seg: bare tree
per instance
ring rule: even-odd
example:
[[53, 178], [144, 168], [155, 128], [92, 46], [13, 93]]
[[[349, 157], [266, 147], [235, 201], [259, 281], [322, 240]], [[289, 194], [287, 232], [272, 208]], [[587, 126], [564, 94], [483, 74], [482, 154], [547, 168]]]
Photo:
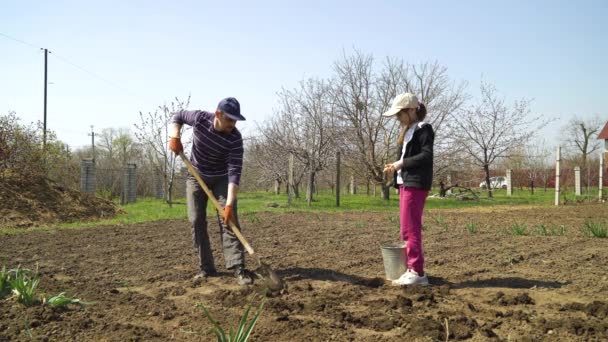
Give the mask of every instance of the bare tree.
[[396, 157], [392, 154], [398, 155], [397, 137], [401, 128], [398, 121], [381, 116], [390, 106], [395, 96], [403, 92], [414, 92], [427, 106], [429, 113], [427, 120], [433, 125], [436, 136], [436, 173], [446, 169], [450, 165], [448, 156], [454, 156], [458, 152], [451, 140], [443, 137], [451, 137], [450, 126], [445, 124], [449, 115], [462, 107], [467, 98], [465, 91], [467, 85], [463, 82], [457, 85], [449, 79], [446, 68], [436, 63], [406, 64], [402, 60], [387, 58], [379, 71], [374, 72], [372, 56], [356, 51], [350, 55], [346, 55], [334, 64], [335, 78], [334, 97], [337, 112], [344, 123], [345, 145], [355, 146], [351, 150], [354, 154], [353, 162], [367, 171], [366, 179], [382, 185], [382, 195], [384, 199], [388, 198], [393, 179], [382, 172], [384, 164]]
[[[382, 111], [389, 107], [399, 82], [403, 80], [403, 75], [398, 75], [399, 68], [388, 70], [381, 76], [383, 80], [377, 81], [373, 71], [373, 57], [356, 51], [351, 55], [344, 54], [342, 59], [334, 63], [335, 81], [333, 89], [333, 97], [336, 113], [343, 123], [343, 136], [342, 144], [353, 146], [352, 150], [357, 151], [353, 155], [359, 165], [367, 171], [373, 181], [382, 184], [383, 199], [388, 199], [391, 180], [383, 171], [383, 166], [387, 162], [398, 131], [394, 122], [388, 122], [389, 119], [382, 116]], [[376, 88], [377, 84], [383, 85], [380, 91]]]
[[253, 137], [247, 140], [247, 153], [244, 158], [244, 168], [247, 168], [249, 171], [246, 176], [251, 178], [251, 182], [244, 182], [258, 185], [264, 185], [267, 190], [269, 185], [274, 184], [274, 190], [276, 195], [280, 194], [281, 186], [286, 183], [288, 178], [287, 169], [287, 158], [283, 155], [284, 151], [277, 149], [275, 145], [271, 142], [266, 141], [263, 137]]
[[277, 151], [278, 155], [287, 156], [291, 153], [298, 160], [302, 167], [296, 170], [296, 174], [305, 169], [308, 173], [308, 183], [307, 202], [311, 205], [314, 188], [316, 173], [326, 168], [333, 152], [335, 147], [335, 136], [334, 132], [336, 119], [332, 112], [332, 103], [329, 97], [331, 84], [327, 81], [316, 79], [310, 79], [300, 82], [299, 87], [292, 90], [283, 89], [278, 95], [280, 103], [279, 108], [276, 113], [266, 124], [258, 128], [266, 143], [271, 145], [271, 151]]
[[172, 205], [172, 190], [174, 177], [176, 166], [176, 156], [168, 149], [169, 135], [169, 127], [172, 116], [176, 111], [185, 109], [189, 106], [190, 100], [190, 95], [185, 101], [176, 98], [171, 102], [170, 106], [164, 105], [160, 106], [153, 112], [144, 113], [140, 112], [140, 123], [134, 125], [136, 129], [135, 134], [139, 141], [147, 147], [148, 157], [152, 164], [157, 174], [162, 177], [165, 198], [168, 204]]
[[483, 81], [480, 86], [481, 96], [480, 101], [476, 106], [463, 110], [451, 117], [458, 128], [454, 133], [455, 137], [464, 149], [464, 151], [474, 159], [476, 164], [483, 169], [489, 198], [493, 196], [490, 181], [490, 169], [497, 158], [504, 157], [507, 151], [517, 145], [525, 144], [548, 122], [542, 120], [541, 115], [531, 115], [530, 100], [524, 99], [517, 101], [510, 107], [504, 104], [504, 100], [498, 97], [495, 87]]
[[447, 67], [441, 65], [436, 61], [422, 63], [415, 65], [408, 65], [407, 86], [409, 91], [419, 95], [421, 100], [425, 103], [429, 114], [427, 120], [432, 126], [435, 132], [434, 149], [434, 175], [440, 176], [449, 171], [454, 164], [458, 164], [459, 157], [463, 151], [460, 145], [455, 143], [452, 138], [454, 126], [449, 124], [450, 115], [462, 109], [469, 97], [466, 91], [468, 86], [467, 82], [463, 81], [456, 83], [449, 78]]
[[596, 137], [602, 127], [601, 122], [598, 116], [591, 117], [586, 119], [575, 116], [569, 121], [564, 128], [566, 140], [566, 147], [579, 157], [583, 168], [586, 168], [588, 156], [599, 149], [600, 144]]
[[546, 191], [549, 178], [553, 170], [549, 162], [550, 158], [552, 155], [551, 151], [547, 148], [544, 140], [540, 140], [527, 145], [524, 161], [524, 168], [531, 194], [534, 194], [534, 187], [539, 185], [534, 183], [537, 179], [541, 180]]

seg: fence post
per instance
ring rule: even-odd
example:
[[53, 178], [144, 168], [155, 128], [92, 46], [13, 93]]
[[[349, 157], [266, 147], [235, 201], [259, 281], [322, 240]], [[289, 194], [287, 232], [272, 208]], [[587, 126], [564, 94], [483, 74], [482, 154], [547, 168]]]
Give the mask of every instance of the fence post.
[[507, 196], [512, 196], [512, 171], [511, 169], [507, 169], [506, 172], [507, 190]]
[[93, 159], [82, 159], [81, 162], [81, 191], [86, 193], [95, 194], [95, 174], [96, 172], [95, 167], [95, 163]]
[[575, 176], [575, 195], [577, 196], [581, 196], [581, 170], [579, 166], [577, 166], [574, 168]]
[[136, 164], [132, 163], [128, 163], [124, 169], [123, 182], [123, 196], [121, 196], [121, 201], [123, 204], [132, 203], [136, 202]]
[[294, 187], [293, 183], [294, 179], [294, 157], [293, 153], [290, 153], [289, 157], [288, 170], [288, 180], [287, 185], [288, 201], [288, 205], [290, 205], [291, 207], [292, 202], [292, 198], [294, 195]]
[[340, 181], [340, 151], [337, 151], [336, 154], [336, 206], [339, 207], [340, 205], [340, 186], [341, 188]]
[[599, 199], [600, 203], [602, 202], [603, 198], [603, 180], [604, 160], [604, 153], [602, 153], [600, 155], [599, 177]]
[[556, 159], [556, 168], [555, 189], [555, 205], [559, 207], [560, 187], [560, 170], [561, 150], [561, 146], [557, 146]]
[[[447, 185], [449, 187], [451, 187], [452, 186], [451, 173], [449, 170], [446, 177]], [[446, 195], [450, 195], [452, 194], [452, 190], [451, 188], [446, 191]]]

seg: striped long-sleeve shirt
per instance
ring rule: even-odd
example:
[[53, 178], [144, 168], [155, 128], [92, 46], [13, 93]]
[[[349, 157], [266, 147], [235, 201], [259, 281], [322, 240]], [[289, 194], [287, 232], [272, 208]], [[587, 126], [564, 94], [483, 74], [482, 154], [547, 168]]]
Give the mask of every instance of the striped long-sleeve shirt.
[[241, 134], [236, 127], [228, 134], [216, 131], [213, 126], [214, 114], [209, 112], [197, 110], [193, 111], [182, 110], [174, 113], [172, 121], [174, 123], [191, 125], [193, 128], [193, 144], [190, 159], [193, 165], [203, 177], [214, 177], [227, 175], [230, 183], [239, 185], [242, 167], [243, 157], [243, 143]]

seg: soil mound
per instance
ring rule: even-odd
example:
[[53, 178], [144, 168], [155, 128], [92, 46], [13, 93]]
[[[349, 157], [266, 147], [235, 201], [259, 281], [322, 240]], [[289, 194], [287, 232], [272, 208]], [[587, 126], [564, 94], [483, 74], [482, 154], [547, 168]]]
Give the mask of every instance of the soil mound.
[[68, 222], [112, 217], [122, 210], [110, 201], [60, 186], [50, 179], [42, 177], [19, 177], [15, 175], [5, 175], [0, 178], [0, 227], [26, 228], [32, 226], [51, 223]]

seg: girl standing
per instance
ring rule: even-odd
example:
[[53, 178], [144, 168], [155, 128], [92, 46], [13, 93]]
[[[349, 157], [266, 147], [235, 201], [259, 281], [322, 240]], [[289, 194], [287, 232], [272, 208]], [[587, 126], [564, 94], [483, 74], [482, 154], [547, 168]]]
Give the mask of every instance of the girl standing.
[[424, 270], [424, 261], [422, 243], [422, 217], [425, 202], [432, 184], [433, 166], [433, 154], [434, 132], [430, 124], [423, 122], [427, 112], [426, 108], [423, 103], [419, 102], [416, 96], [410, 93], [396, 95], [390, 110], [382, 115], [389, 117], [394, 117], [401, 123], [402, 129], [398, 139], [398, 144], [401, 148], [398, 161], [385, 165], [384, 172], [394, 172], [394, 185], [399, 189], [400, 203], [400, 231], [401, 239], [406, 242], [407, 271], [400, 277], [392, 282], [397, 285], [428, 285], [428, 278]]

